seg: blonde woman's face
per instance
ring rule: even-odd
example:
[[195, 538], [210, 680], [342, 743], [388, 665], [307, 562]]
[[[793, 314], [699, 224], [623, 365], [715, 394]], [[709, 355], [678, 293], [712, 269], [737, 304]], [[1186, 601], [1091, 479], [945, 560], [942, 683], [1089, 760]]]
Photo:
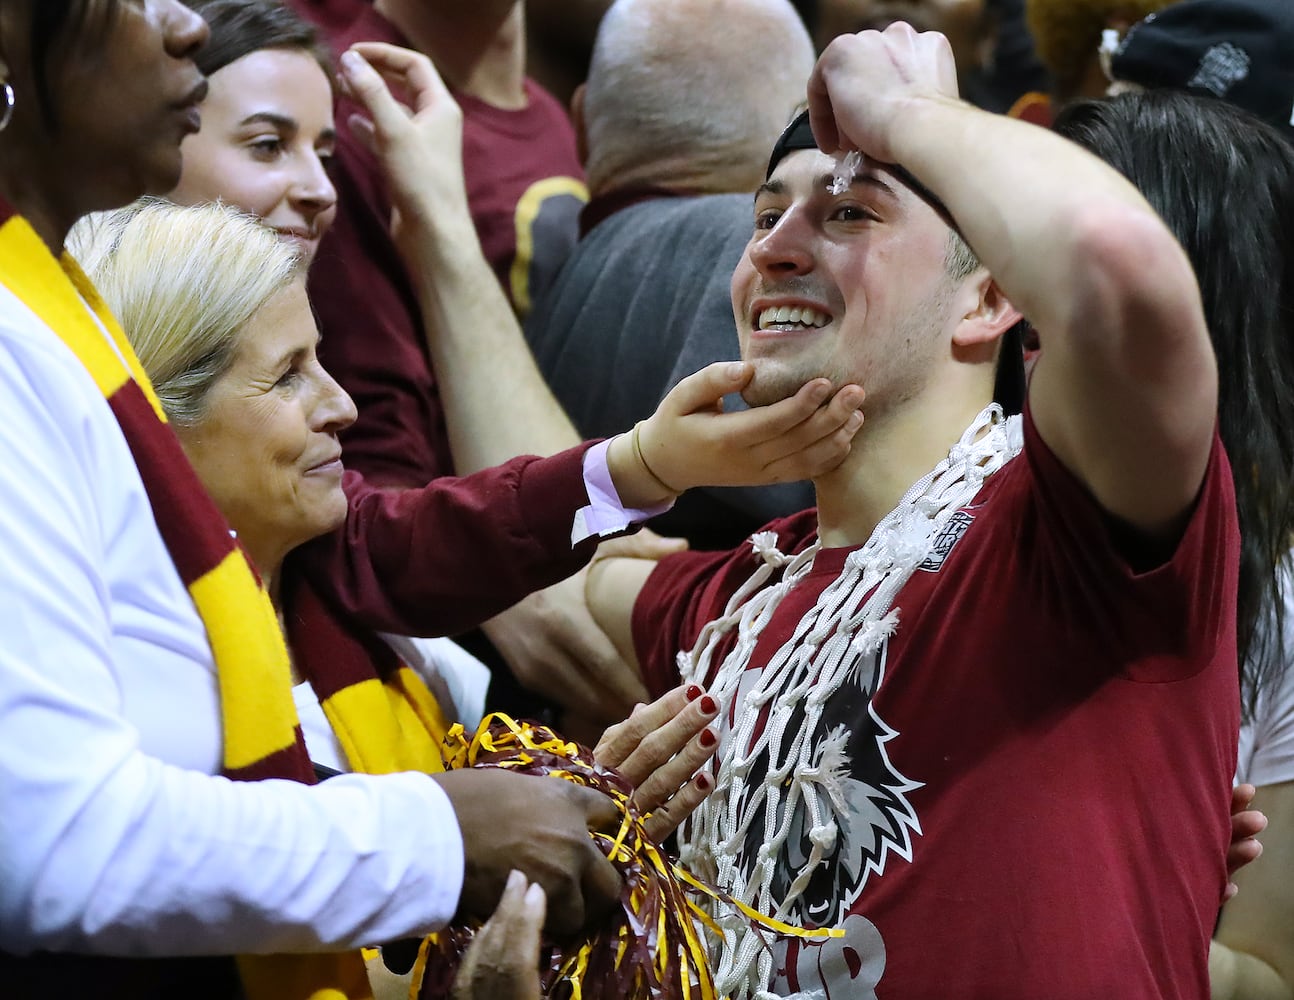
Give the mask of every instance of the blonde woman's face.
[[317, 360], [318, 333], [305, 292], [303, 278], [271, 299], [248, 323], [238, 338], [232, 365], [213, 385], [205, 400], [203, 420], [193, 426], [178, 428], [180, 439], [198, 475], [262, 572], [273, 573], [284, 556], [297, 546], [336, 527], [345, 518], [347, 503], [341, 486], [343, 469], [338, 434], [355, 420], [355, 405]]
[[320, 240], [335, 218], [336, 192], [325, 167], [335, 147], [331, 89], [326, 75], [310, 53], [291, 49], [264, 49], [244, 56], [209, 76], [210, 92], [202, 107], [202, 130], [183, 142], [183, 171], [179, 185], [169, 195], [179, 204], [196, 204], [220, 200], [259, 218], [301, 249], [307, 259], [312, 259]]

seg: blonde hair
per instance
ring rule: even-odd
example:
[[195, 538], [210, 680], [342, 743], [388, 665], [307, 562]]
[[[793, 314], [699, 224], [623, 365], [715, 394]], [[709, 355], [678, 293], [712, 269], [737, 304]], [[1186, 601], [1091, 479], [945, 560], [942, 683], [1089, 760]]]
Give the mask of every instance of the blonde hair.
[[90, 216], [73, 228], [67, 244], [124, 328], [169, 417], [176, 425], [191, 426], [202, 420], [208, 391], [233, 363], [240, 331], [265, 304], [303, 275], [305, 263], [301, 254], [256, 220], [221, 204], [182, 207], [150, 198], [119, 210]]

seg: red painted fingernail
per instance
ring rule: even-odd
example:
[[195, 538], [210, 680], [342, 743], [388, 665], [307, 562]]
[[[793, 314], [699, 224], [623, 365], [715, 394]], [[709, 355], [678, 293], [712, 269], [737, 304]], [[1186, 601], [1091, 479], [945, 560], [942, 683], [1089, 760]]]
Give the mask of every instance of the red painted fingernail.
[[699, 742], [702, 747], [707, 748], [714, 746], [718, 739], [713, 732], [707, 728], [702, 731], [699, 736]]
[[700, 709], [706, 714], [715, 714], [718, 710], [717, 704], [712, 697], [707, 695], [700, 700]]
[[708, 791], [712, 786], [709, 778], [705, 773], [700, 773], [696, 775], [695, 781], [698, 788], [704, 791]]
[[694, 701], [702, 695], [703, 691], [698, 685], [691, 685], [685, 690], [685, 695], [688, 701]]

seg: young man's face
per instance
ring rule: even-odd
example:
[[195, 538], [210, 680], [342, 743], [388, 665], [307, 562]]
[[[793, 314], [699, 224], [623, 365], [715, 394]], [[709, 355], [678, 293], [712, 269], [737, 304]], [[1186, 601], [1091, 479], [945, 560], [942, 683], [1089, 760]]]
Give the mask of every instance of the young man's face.
[[949, 336], [955, 324], [952, 283], [944, 265], [951, 231], [935, 211], [887, 170], [866, 163], [843, 194], [832, 194], [830, 188], [836, 160], [814, 149], [787, 154], [755, 198], [755, 232], [733, 275], [731, 290], [743, 358], [755, 364], [756, 374], [744, 396], [751, 405], [764, 405], [791, 395], [810, 378], [825, 376], [838, 386], [855, 381], [867, 391], [869, 418], [918, 394], [949, 354]]

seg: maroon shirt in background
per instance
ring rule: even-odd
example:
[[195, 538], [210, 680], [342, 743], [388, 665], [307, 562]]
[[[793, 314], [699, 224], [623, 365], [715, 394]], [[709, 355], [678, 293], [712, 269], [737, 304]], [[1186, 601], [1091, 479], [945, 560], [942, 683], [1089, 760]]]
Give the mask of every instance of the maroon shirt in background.
[[485, 255], [518, 314], [527, 315], [534, 298], [547, 287], [579, 239], [579, 215], [588, 198], [582, 167], [577, 154], [573, 127], [565, 107], [529, 78], [524, 82], [528, 106], [520, 111], [504, 111], [469, 95], [454, 94], [464, 113], [464, 163], [468, 202]]
[[[1172, 560], [1147, 573], [1134, 573], [1114, 548], [1103, 512], [1042, 442], [1026, 416], [1026, 451], [991, 478], [965, 512], [973, 519], [936, 570], [917, 570], [898, 596], [899, 623], [878, 678], [854, 678], [827, 701], [822, 727], [850, 731], [840, 842], [808, 892], [817, 924], [844, 926], [844, 941], [781, 943], [776, 993], [829, 988], [829, 995], [990, 1000], [1088, 1000], [1097, 997], [1206, 999], [1208, 945], [1223, 889], [1238, 722], [1235, 610], [1239, 533], [1228, 463], [1217, 439], [1196, 509]], [[649, 688], [657, 695], [676, 683], [675, 650], [687, 648], [756, 566], [748, 549], [728, 554], [684, 553], [661, 562], [634, 607], [634, 636]], [[759, 671], [843, 565], [848, 549], [829, 549], [774, 615], [754, 652], [749, 671]], [[799, 551], [816, 537], [816, 515], [810, 511], [771, 524], [783, 552]], [[762, 843], [764, 821], [756, 817], [751, 836]], [[808, 852], [793, 835], [787, 847]]]
[[[415, 289], [389, 233], [391, 202], [378, 162], [351, 133], [345, 122], [361, 110], [355, 102], [341, 97], [336, 110], [339, 136], [332, 174], [339, 198], [336, 222], [322, 243], [309, 277], [309, 293], [323, 336], [319, 351], [321, 361], [356, 401], [358, 421], [341, 434], [348, 465], [380, 485], [420, 485], [454, 471], [441, 402], [425, 343], [425, 335]], [[509, 294], [520, 293], [513, 306], [527, 304], [538, 274], [556, 270], [577, 238], [578, 212], [585, 199], [569, 192], [583, 190], [572, 127], [561, 105], [530, 81], [525, 82], [530, 105], [521, 111], [503, 111], [467, 96], [455, 95], [464, 109], [464, 158], [469, 204], [487, 258]], [[409, 46], [402, 34], [371, 7], [363, 6], [348, 26], [328, 36], [336, 52], [361, 39]], [[315, 12], [311, 0], [294, 0], [299, 11], [309, 18]]]

